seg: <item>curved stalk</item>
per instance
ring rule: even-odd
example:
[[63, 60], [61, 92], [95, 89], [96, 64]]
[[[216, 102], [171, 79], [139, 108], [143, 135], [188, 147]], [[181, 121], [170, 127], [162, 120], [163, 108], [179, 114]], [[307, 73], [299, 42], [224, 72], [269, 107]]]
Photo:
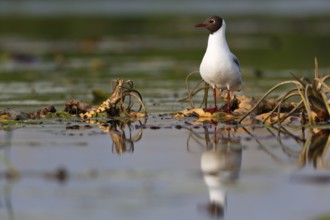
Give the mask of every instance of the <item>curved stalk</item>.
[[292, 84], [296, 85], [297, 87], [302, 85], [298, 82], [293, 80], [288, 80], [290, 81], [285, 81], [278, 84], [274, 86], [269, 90], [268, 90], [262, 98], [256, 103], [254, 107], [241, 118], [238, 122], [239, 123], [241, 123], [247, 116], [251, 114], [264, 99], [276, 89], [280, 87], [285, 85]]
[[277, 105], [270, 111], [268, 116], [266, 117], [265, 118], [263, 121], [264, 124], [266, 120], [274, 113], [276, 109], [279, 109], [280, 111], [280, 106], [281, 106], [283, 102], [292, 97], [296, 95], [300, 95], [298, 93], [292, 94], [290, 96], [290, 93], [296, 92], [296, 89], [292, 89], [294, 90], [291, 90], [281, 97], [281, 98]]
[[294, 108], [287, 114], [280, 118], [276, 121], [272, 122], [271, 125], [273, 125], [278, 122], [280, 123], [290, 116], [300, 108], [301, 108], [301, 107], [303, 103], [303, 101], [300, 101], [295, 108]]

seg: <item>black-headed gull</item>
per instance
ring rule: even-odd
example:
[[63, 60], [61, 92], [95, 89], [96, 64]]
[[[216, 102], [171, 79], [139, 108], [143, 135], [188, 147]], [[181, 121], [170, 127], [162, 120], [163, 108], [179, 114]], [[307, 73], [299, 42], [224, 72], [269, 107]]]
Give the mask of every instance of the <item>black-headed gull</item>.
[[200, 66], [200, 73], [203, 80], [207, 83], [213, 88], [214, 104], [215, 105], [213, 111], [217, 111], [216, 98], [216, 89], [227, 90], [227, 109], [229, 113], [231, 112], [230, 107], [230, 91], [239, 91], [241, 88], [241, 84], [242, 80], [239, 63], [237, 57], [233, 54], [231, 52], [228, 46], [225, 35], [226, 27], [225, 20], [217, 16], [209, 17], [202, 23], [195, 25], [195, 27], [205, 27], [210, 32], [206, 51]]

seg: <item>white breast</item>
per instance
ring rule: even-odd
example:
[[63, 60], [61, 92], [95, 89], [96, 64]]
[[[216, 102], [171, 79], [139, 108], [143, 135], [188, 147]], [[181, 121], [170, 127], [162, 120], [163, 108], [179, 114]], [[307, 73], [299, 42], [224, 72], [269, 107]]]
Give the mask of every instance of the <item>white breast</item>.
[[234, 91], [240, 90], [241, 84], [241, 75], [239, 66], [233, 60], [237, 58], [230, 52], [224, 35], [225, 28], [223, 27], [214, 33], [209, 35], [208, 44], [207, 49], [200, 66], [200, 73], [203, 80], [212, 86], [217, 88], [224, 89], [228, 89]]

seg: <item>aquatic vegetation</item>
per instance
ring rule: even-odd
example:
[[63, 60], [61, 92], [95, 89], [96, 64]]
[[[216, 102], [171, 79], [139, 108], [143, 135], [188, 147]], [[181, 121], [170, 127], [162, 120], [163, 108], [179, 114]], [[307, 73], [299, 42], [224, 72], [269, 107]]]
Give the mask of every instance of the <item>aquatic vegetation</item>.
[[107, 113], [107, 115], [112, 117], [115, 116], [141, 117], [147, 116], [147, 112], [140, 93], [137, 90], [133, 89], [133, 82], [129, 80], [126, 81], [118, 79], [113, 81], [113, 90], [109, 98], [96, 108], [89, 111], [85, 113], [80, 114], [81, 117], [85, 119], [96, 117], [103, 113]]
[[[248, 97], [244, 96], [235, 95], [231, 96], [230, 100], [228, 103], [226, 94], [223, 98], [226, 102], [225, 104], [219, 107], [217, 112], [211, 113], [207, 110], [208, 108], [208, 95], [209, 85], [202, 80], [200, 80], [194, 85], [192, 87], [190, 82], [195, 73], [199, 74], [198, 70], [187, 75], [185, 82], [187, 90], [188, 95], [178, 100], [181, 101], [188, 101], [192, 109], [188, 111], [183, 111], [179, 112], [179, 115], [188, 116], [193, 116], [194, 114], [198, 117], [209, 117], [217, 119], [233, 118], [238, 115], [242, 115], [242, 110], [245, 109], [243, 112], [247, 112], [251, 108], [253, 103], [254, 103], [254, 99], [249, 99]], [[196, 105], [194, 98], [200, 94], [198, 93], [203, 93], [203, 97], [202, 102]], [[221, 97], [223, 91], [218, 88], [216, 92], [217, 97]], [[234, 115], [225, 113], [228, 109], [235, 114]]]
[[78, 115], [83, 114], [91, 110], [92, 107], [88, 104], [75, 99], [71, 99], [65, 102], [64, 112], [66, 112], [73, 115]]
[[2, 129], [4, 129], [4, 125], [29, 124], [44, 123], [40, 120], [51, 119], [69, 119], [77, 116], [83, 119], [89, 119], [99, 117], [103, 117], [107, 118], [112, 117], [147, 117], [147, 112], [140, 93], [133, 88], [133, 82], [129, 80], [126, 81], [118, 79], [113, 81], [113, 90], [109, 98], [105, 100], [102, 104], [95, 108], [94, 108], [89, 104], [76, 99], [70, 99], [65, 102], [64, 109], [59, 111], [52, 105], [42, 108], [32, 112], [23, 112], [12, 109], [8, 109], [0, 112], [0, 121], [2, 125]]
[[202, 80], [201, 80], [192, 88], [190, 88], [189, 79], [195, 74], [199, 74], [199, 72], [197, 71], [195, 71], [188, 74], [185, 80], [186, 88], [187, 88], [188, 96], [180, 99], [179, 101], [186, 101], [188, 100], [190, 105], [192, 109], [196, 108], [196, 104], [195, 106], [193, 99], [199, 92], [204, 91], [203, 101], [200, 104], [199, 108], [203, 106], [203, 104], [206, 109], [207, 105], [207, 96], [209, 88], [209, 84], [206, 83]]
[[3, 125], [14, 125], [24, 121], [28, 123], [33, 124], [40, 123], [34, 120], [37, 119], [43, 119], [55, 116], [51, 114], [56, 114], [56, 110], [54, 106], [53, 105], [49, 105], [49, 106], [42, 108], [32, 112], [22, 112], [17, 110], [11, 109], [7, 109], [3, 111], [0, 112], [0, 123]]
[[[292, 116], [299, 116], [301, 124], [315, 125], [315, 124], [328, 121], [330, 116], [330, 109], [328, 95], [330, 92], [330, 88], [326, 81], [330, 78], [330, 75], [321, 76], [319, 73], [317, 60], [315, 57], [315, 64], [314, 79], [302, 78], [300, 79], [292, 74], [295, 79], [282, 82], [274, 86], [267, 92], [264, 95], [254, 106], [251, 110], [246, 113], [239, 121], [240, 124], [246, 117], [253, 115], [253, 111], [263, 102], [276, 90], [285, 86], [291, 86], [285, 92], [276, 99], [276, 106], [272, 110], [268, 112], [266, 117], [263, 118], [263, 123], [267, 123], [267, 119], [276, 115], [277, 118], [269, 122], [269, 124], [281, 123], [288, 118]], [[286, 104], [290, 103], [291, 107], [287, 113], [284, 108]], [[298, 100], [293, 103], [294, 98]]]
[[[330, 86], [326, 83], [330, 75], [321, 76], [319, 73], [317, 60], [315, 57], [315, 70], [313, 79], [303, 78], [299, 78], [292, 74], [294, 79], [281, 82], [274, 86], [261, 97], [257, 102], [255, 98], [250, 98], [245, 96], [235, 95], [230, 101], [229, 106], [226, 104], [220, 107], [218, 112], [211, 114], [206, 111], [207, 107], [207, 94], [209, 87], [203, 84], [203, 81], [198, 82], [193, 88], [189, 87], [189, 79], [195, 72], [189, 74], [186, 79], [186, 84], [188, 95], [179, 101], [186, 101], [188, 100], [192, 109], [188, 111], [181, 111], [176, 115], [185, 117], [189, 116], [206, 117], [222, 121], [228, 119], [239, 123], [248, 122], [245, 119], [257, 120], [263, 123], [272, 125], [278, 123], [282, 124], [297, 121], [301, 124], [313, 125], [327, 122], [330, 118], [330, 107], [328, 97], [330, 90]], [[193, 99], [199, 92], [204, 92], [203, 100], [197, 109]], [[276, 98], [272, 98], [274, 92], [280, 89], [285, 90]], [[232, 110], [234, 116], [230, 117], [223, 110], [228, 108]], [[201, 113], [200, 107], [204, 106], [204, 112]], [[218, 91], [220, 96], [222, 91]]]

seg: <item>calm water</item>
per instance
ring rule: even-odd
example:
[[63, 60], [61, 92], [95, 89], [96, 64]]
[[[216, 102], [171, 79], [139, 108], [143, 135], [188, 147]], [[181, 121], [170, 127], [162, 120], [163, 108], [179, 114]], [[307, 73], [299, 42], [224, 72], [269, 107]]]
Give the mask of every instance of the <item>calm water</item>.
[[[106, 121], [110, 130], [104, 131], [97, 125], [88, 126], [78, 120], [46, 120], [41, 124], [8, 126], [2, 125], [0, 132], [0, 219], [212, 219], [216, 218], [233, 219], [315, 219], [321, 216], [329, 216], [329, 193], [328, 130], [307, 129], [303, 132], [298, 128], [285, 127], [287, 131], [270, 128], [258, 127], [234, 128], [228, 125], [194, 124], [194, 119], [176, 120], [167, 115], [188, 107], [187, 103], [178, 102], [179, 98], [186, 95], [185, 78], [188, 73], [197, 70], [205, 48], [207, 33], [192, 27], [205, 17], [199, 15], [153, 16], [149, 15], [128, 17], [114, 16], [61, 16], [31, 17], [18, 13], [18, 16], [7, 15], [0, 18], [0, 111], [10, 108], [19, 111], [31, 111], [52, 104], [59, 110], [63, 109], [65, 100], [73, 98], [92, 103], [92, 91], [97, 89], [111, 92], [110, 82], [115, 78], [131, 79], [143, 97], [150, 115], [146, 121], [124, 122]], [[329, 17], [251, 16], [229, 16], [228, 40], [232, 49], [240, 59], [244, 81], [243, 94], [249, 96], [259, 96], [276, 83], [291, 78], [290, 71], [299, 76], [309, 77], [313, 75], [313, 56], [318, 57], [322, 74], [329, 70], [328, 53], [330, 48], [328, 23]], [[14, 179], [7, 171], [18, 174]], [[196, 83], [199, 79], [198, 74], [191, 83]], [[72, 125], [80, 125], [80, 129], [72, 129]]]
[[[192, 120], [180, 121], [157, 115], [149, 118], [147, 122], [132, 122], [131, 131], [128, 125], [105, 133], [96, 125], [88, 129], [70, 130], [62, 123], [21, 127], [9, 132], [1, 131], [2, 149], [2, 170], [13, 169], [21, 175], [17, 179], [7, 180], [1, 175], [1, 206], [0, 213], [1, 219], [71, 219], [167, 219], [171, 218], [212, 219], [223, 215], [225, 219], [316, 219], [319, 215], [329, 214], [329, 165], [327, 148], [321, 153], [309, 156], [302, 154], [303, 144], [296, 141], [302, 137], [298, 129], [289, 129], [291, 133], [281, 133], [281, 143], [276, 137], [277, 130], [261, 128], [229, 128], [223, 125], [192, 125]], [[113, 143], [118, 143], [118, 136], [122, 137], [125, 131], [126, 144], [116, 148]], [[67, 175], [61, 179], [52, 178], [60, 169]], [[307, 162], [298, 162], [300, 158], [309, 157]], [[323, 138], [328, 139], [329, 131], [325, 130]], [[310, 147], [314, 146], [315, 136]], [[71, 124], [84, 126], [77, 122]], [[312, 161], [317, 161], [315, 168]], [[306, 131], [307, 140], [310, 133]]]

